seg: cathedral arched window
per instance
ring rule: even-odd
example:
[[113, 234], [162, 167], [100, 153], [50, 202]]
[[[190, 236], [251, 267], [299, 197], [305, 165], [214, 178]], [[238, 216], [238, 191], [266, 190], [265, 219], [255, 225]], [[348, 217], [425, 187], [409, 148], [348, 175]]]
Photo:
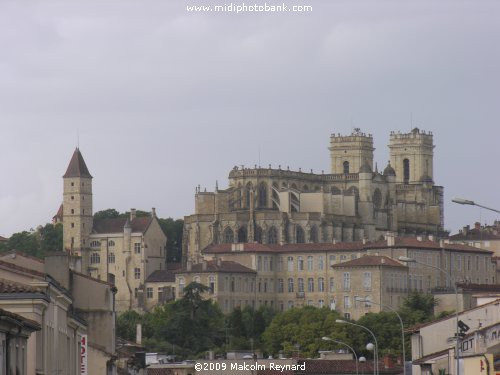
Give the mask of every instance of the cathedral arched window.
[[260, 226], [256, 226], [255, 228], [254, 239], [256, 242], [261, 243], [262, 243], [262, 228]]
[[343, 173], [345, 174], [349, 174], [349, 163], [348, 161], [344, 161], [343, 164]]
[[296, 229], [296, 243], [305, 243], [305, 235], [304, 231], [301, 226], [297, 226]]
[[403, 172], [404, 182], [406, 185], [409, 181], [410, 177], [410, 164], [409, 159], [404, 159], [403, 162]]
[[227, 227], [224, 231], [223, 240], [224, 238], [224, 243], [233, 243], [234, 241], [234, 234], [231, 228]]
[[310, 242], [317, 243], [318, 241], [318, 231], [316, 226], [315, 225], [311, 227], [310, 234]]
[[276, 244], [278, 243], [278, 239], [277, 232], [276, 228], [274, 226], [270, 228], [268, 232], [268, 244]]
[[373, 202], [374, 208], [379, 209], [381, 208], [382, 204], [382, 195], [380, 189], [376, 188], [373, 194]]
[[351, 186], [347, 191], [348, 194], [354, 196], [355, 198], [355, 212], [357, 215], [358, 210], [359, 192], [359, 191], [355, 186]]
[[101, 244], [100, 241], [91, 241], [90, 243], [90, 247], [95, 248], [100, 248]]
[[291, 186], [291, 188], [297, 190], [297, 187], [295, 183], [294, 182]]
[[247, 231], [245, 227], [240, 227], [238, 231], [238, 242], [242, 243], [243, 242], [247, 242]]
[[114, 247], [115, 246], [115, 242], [113, 240], [109, 240], [111, 241], [108, 241], [108, 246], [110, 247]]
[[115, 262], [115, 257], [114, 253], [109, 253], [108, 256], [108, 263], [110, 264], [114, 264]]
[[332, 186], [331, 189], [331, 194], [334, 195], [339, 195], [341, 194], [341, 190], [338, 188], [334, 186]]
[[261, 208], [265, 208], [267, 205], [267, 187], [265, 183], [261, 183], [260, 185], [259, 183], [258, 194], [258, 206]]
[[100, 254], [98, 253], [92, 253], [90, 257], [90, 263], [93, 264], [99, 264], [100, 262]]
[[245, 204], [248, 209], [250, 206], [251, 199], [251, 195], [252, 185], [250, 181], [249, 183], [247, 183], [245, 191]]

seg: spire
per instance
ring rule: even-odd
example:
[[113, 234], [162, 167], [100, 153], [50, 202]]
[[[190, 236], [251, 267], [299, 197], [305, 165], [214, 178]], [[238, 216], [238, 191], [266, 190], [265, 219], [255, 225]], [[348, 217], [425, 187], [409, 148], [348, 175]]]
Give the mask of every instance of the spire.
[[78, 147], [77, 147], [74, 152], [71, 159], [65, 174], [64, 173], [63, 178], [80, 177], [92, 178], [89, 172], [82, 155]]

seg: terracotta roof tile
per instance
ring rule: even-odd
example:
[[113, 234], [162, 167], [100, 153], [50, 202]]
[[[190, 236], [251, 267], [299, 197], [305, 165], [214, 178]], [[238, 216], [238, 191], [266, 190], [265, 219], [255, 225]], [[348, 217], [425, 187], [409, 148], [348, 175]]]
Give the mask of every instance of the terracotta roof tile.
[[191, 272], [184, 268], [175, 272], [176, 273], [191, 273], [214, 272], [242, 273], [256, 273], [256, 271], [244, 266], [239, 263], [232, 261], [228, 261], [220, 260], [218, 265], [217, 260], [211, 260], [206, 262], [206, 268], [207, 269], [203, 270], [203, 263], [192, 264]]
[[6, 316], [12, 319], [14, 319], [18, 321], [24, 325], [29, 327], [34, 330], [40, 330], [41, 328], [40, 324], [35, 321], [25, 318], [22, 316], [5, 310], [0, 308], [0, 316]]
[[360, 267], [377, 266], [394, 267], [398, 267], [407, 268], [407, 266], [393, 259], [386, 256], [376, 256], [366, 255], [356, 259], [348, 261], [333, 265], [332, 267]]
[[28, 285], [4, 279], [0, 279], [0, 293], [42, 293], [42, 290], [38, 288]]
[[12, 270], [30, 274], [44, 279], [45, 277], [45, 273], [39, 272], [38, 271], [23, 267], [15, 264], [0, 260], [0, 266], [6, 267], [12, 269]]
[[[349, 242], [327, 243], [278, 244], [243, 243], [237, 244], [213, 244], [206, 247], [203, 251], [205, 253], [216, 254], [244, 252], [264, 252], [273, 253], [329, 251], [358, 251], [372, 249], [378, 249], [399, 247], [404, 248], [441, 249], [439, 242], [429, 240], [425, 239], [419, 240], [413, 237], [396, 237], [394, 246], [388, 246], [386, 240], [362, 243], [364, 241]], [[488, 253], [493, 253], [490, 251], [460, 244], [443, 243], [443, 248], [447, 250]]]
[[[127, 223], [127, 218], [108, 218], [106, 219], [94, 220], [93, 227], [93, 232], [101, 234], [108, 233], [118, 233], [123, 232], [125, 224]], [[151, 216], [146, 216], [144, 217], [138, 217], [133, 220], [130, 224], [132, 228], [132, 232], [141, 232], [143, 233], [147, 230], [153, 219]]]
[[79, 149], [80, 148], [76, 148], [73, 154], [65, 174], [64, 173], [63, 178], [80, 177], [92, 178], [86, 165], [82, 155]]
[[2, 237], [4, 236], [0, 236], [0, 242], [7, 241], [8, 241], [8, 238]]

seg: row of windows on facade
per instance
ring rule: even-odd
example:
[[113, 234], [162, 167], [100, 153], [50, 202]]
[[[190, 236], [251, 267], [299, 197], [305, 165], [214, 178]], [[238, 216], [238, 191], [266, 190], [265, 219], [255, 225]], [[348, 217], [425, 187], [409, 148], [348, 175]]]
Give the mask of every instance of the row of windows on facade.
[[[458, 271], [469, 271], [474, 269], [479, 271], [484, 264], [484, 270], [488, 270], [488, 264], [490, 264], [491, 269], [496, 270], [496, 265], [491, 262], [491, 256], [483, 256], [475, 255], [475, 260], [473, 255], [463, 255], [450, 252], [449, 257], [445, 256], [443, 266], [446, 270], [451, 265], [453, 270]], [[425, 263], [430, 266], [441, 267], [441, 255], [425, 254], [418, 252], [409, 252], [409, 257], [416, 259], [420, 263]], [[418, 267], [418, 263], [408, 263], [409, 267]]]
[[[344, 296], [343, 301], [343, 309], [348, 310], [352, 308], [357, 309], [361, 308], [366, 309], [370, 309], [372, 306], [372, 295], [358, 296], [353, 296], [354, 306], [351, 302], [351, 296]], [[237, 300], [239, 301], [224, 299], [224, 311], [228, 312], [232, 310], [236, 307], [241, 307], [250, 306], [255, 307], [255, 300]], [[316, 304], [314, 300], [307, 300], [305, 305], [310, 306], [316, 306], [320, 308], [325, 307], [325, 299], [318, 299]], [[257, 306], [265, 305], [274, 308], [274, 301], [258, 300]], [[303, 305], [296, 301], [290, 300], [287, 304], [287, 308], [291, 309], [298, 305]], [[285, 301], [277, 301], [279, 311], [284, 311], [285, 307]], [[336, 309], [337, 305], [335, 299], [330, 299], [329, 307], [332, 309]], [[350, 313], [345, 313], [344, 317], [350, 318]]]
[[[296, 269], [298, 271], [320, 271], [325, 269], [325, 257], [322, 255], [317, 256], [315, 261], [314, 256], [311, 255], [306, 257], [302, 256], [297, 256], [296, 261], [295, 261], [293, 256], [286, 257], [287, 267], [287, 272], [292, 272]], [[257, 256], [257, 271], [274, 271], [273, 258], [272, 256]], [[339, 262], [344, 262], [349, 259], [352, 260], [357, 259], [357, 254], [346, 255], [341, 253], [338, 257]], [[276, 271], [284, 271], [284, 257], [280, 256], [277, 259]], [[329, 266], [333, 266], [337, 262], [337, 255], [328, 255]], [[316, 269], [314, 266], [316, 263]]]
[[[259, 226], [256, 226], [254, 232], [254, 238], [253, 240], [259, 243], [276, 244], [279, 242], [278, 230], [273, 226], [264, 233], [263, 229]], [[225, 228], [222, 235], [222, 243], [244, 242], [248, 242], [247, 228], [243, 226], [237, 230], [235, 237], [235, 232], [229, 227]], [[294, 243], [306, 243], [306, 238], [305, 231], [300, 225], [296, 225], [295, 230]], [[309, 242], [317, 243], [319, 241], [318, 234], [318, 230], [316, 226], [311, 226], [309, 237]], [[288, 238], [287, 230], [285, 230], [285, 237]], [[324, 237], [323, 242], [328, 241]]]
[[[259, 279], [255, 290], [255, 280], [246, 278], [242, 279], [233, 277], [226, 277], [223, 284], [219, 285], [219, 291], [254, 293], [254, 291], [266, 293], [273, 292], [273, 280], [263, 279]], [[315, 292], [316, 287], [318, 292], [325, 292], [325, 278], [319, 277], [316, 282], [312, 277], [307, 279], [306, 285], [304, 278], [297, 278], [297, 292], [302, 293], [306, 291], [305, 285], [307, 287], [307, 292]], [[363, 289], [370, 292], [372, 288], [372, 272], [363, 272]], [[350, 273], [347, 272], [343, 274], [343, 289], [348, 292], [351, 288], [351, 282]], [[276, 280], [276, 291], [279, 293], [285, 293], [285, 283], [284, 279], [280, 278]], [[295, 278], [288, 278], [287, 283], [287, 289], [290, 294], [295, 292]], [[211, 275], [208, 279], [208, 285], [212, 293], [215, 289], [215, 276]], [[185, 281], [184, 277], [178, 277], [179, 294], [182, 294], [185, 285]], [[332, 276], [329, 280], [329, 292], [335, 292], [335, 281]], [[192, 281], [200, 283], [201, 281], [200, 276], [195, 276]]]
[[[253, 186], [251, 182], [248, 182], [245, 187], [238, 185], [238, 188], [234, 191], [234, 195], [231, 203], [232, 209], [243, 208], [249, 208], [251, 204], [251, 193]], [[268, 208], [268, 194], [267, 183], [262, 182], [258, 185], [257, 192], [257, 208]], [[289, 187], [294, 190], [304, 192], [314, 191], [315, 192], [321, 191], [320, 185], [310, 189], [308, 185], [303, 185], [300, 189], [294, 182], [289, 186], [286, 182], [282, 182], [282, 187], [287, 188]], [[272, 185], [272, 209], [276, 210], [278, 209], [279, 197], [278, 193], [279, 187], [278, 183], [274, 182]], [[380, 189], [376, 188], [373, 193], [373, 197], [372, 201], [375, 208], [378, 209], [382, 207], [382, 194]], [[351, 185], [345, 192], [346, 194], [356, 196], [354, 197], [359, 198], [359, 191], [357, 187]], [[333, 195], [339, 195], [343, 192], [338, 187], [332, 186], [329, 191]], [[347, 164], [347, 174], [348, 172], [348, 161]]]
[[[134, 243], [134, 251], [136, 254], [140, 254], [141, 252], [141, 243], [136, 243], [138, 242]], [[93, 248], [100, 248], [101, 246], [101, 241], [100, 241], [94, 240], [96, 241], [91, 241], [90, 246]], [[113, 247], [116, 245], [115, 242], [116, 241], [110, 240], [107, 243], [108, 247]]]

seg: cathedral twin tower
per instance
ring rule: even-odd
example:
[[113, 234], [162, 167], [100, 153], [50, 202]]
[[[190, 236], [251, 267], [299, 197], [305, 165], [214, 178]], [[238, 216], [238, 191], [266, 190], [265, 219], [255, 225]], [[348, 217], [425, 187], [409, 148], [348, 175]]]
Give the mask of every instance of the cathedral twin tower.
[[415, 128], [410, 133], [390, 132], [390, 162], [381, 174], [373, 167], [373, 137], [356, 129], [348, 136], [331, 134], [330, 145], [331, 174], [318, 174], [270, 168], [233, 168], [229, 174], [229, 187], [223, 190], [217, 189], [213, 192], [203, 192], [197, 189], [195, 197], [195, 213], [185, 217], [184, 236], [184, 256], [195, 260], [208, 244], [252, 242], [267, 243], [308, 243], [342, 241], [376, 240], [388, 231], [395, 232], [400, 235], [437, 234], [443, 230], [443, 188], [433, 184], [433, 135]]

